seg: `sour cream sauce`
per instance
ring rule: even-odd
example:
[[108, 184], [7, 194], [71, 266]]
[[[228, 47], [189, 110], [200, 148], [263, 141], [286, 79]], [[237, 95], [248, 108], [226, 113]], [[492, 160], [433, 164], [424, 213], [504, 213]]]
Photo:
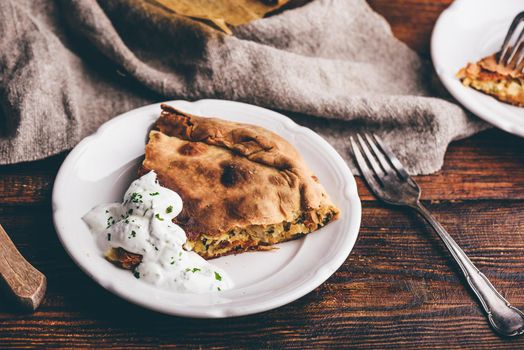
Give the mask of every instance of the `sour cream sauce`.
[[171, 221], [182, 211], [182, 200], [177, 193], [158, 184], [156, 173], [152, 171], [133, 182], [125, 194], [123, 203], [112, 203], [99, 205], [86, 214], [83, 218], [93, 234], [102, 252], [106, 252], [110, 249], [120, 247], [129, 252], [142, 255], [143, 259], [140, 265], [135, 269], [135, 277], [165, 289], [180, 292], [191, 292], [200, 293], [225, 290], [231, 288], [233, 284], [225, 272], [211, 264], [194, 252], [185, 250], [183, 246], [187, 239], [186, 235], [183, 229]]

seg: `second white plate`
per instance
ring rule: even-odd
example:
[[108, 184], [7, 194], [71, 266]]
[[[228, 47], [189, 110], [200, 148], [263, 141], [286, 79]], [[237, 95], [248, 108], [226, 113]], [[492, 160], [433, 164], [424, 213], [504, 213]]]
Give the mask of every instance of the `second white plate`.
[[524, 109], [500, 102], [494, 98], [463, 85], [454, 75], [469, 62], [475, 62], [499, 50], [512, 20], [519, 12], [524, 11], [524, 1], [506, 0], [456, 0], [448, 9], [443, 12], [437, 21], [431, 38], [431, 55], [437, 73], [442, 82], [454, 98], [477, 116], [498, 127], [508, 132], [524, 137]]
[[259, 125], [278, 133], [298, 149], [342, 212], [341, 219], [301, 239], [278, 245], [278, 250], [267, 252], [253, 252], [216, 259], [212, 262], [227, 271], [236, 285], [234, 289], [217, 293], [201, 294], [181, 294], [159, 289], [133, 277], [132, 273], [115, 267], [104, 259], [81, 217], [94, 206], [100, 203], [119, 201], [127, 187], [136, 176], [138, 167], [142, 158], [149, 128], [159, 115], [160, 109], [159, 104], [143, 107], [118, 116], [106, 123], [93, 135], [80, 142], [68, 156], [61, 167], [56, 179], [53, 191], [53, 217], [57, 234], [65, 249], [80, 268], [106, 289], [132, 302], [153, 310], [173, 315], [206, 318], [230, 317], [255, 313], [275, 308], [290, 302], [308, 293], [325, 281], [340, 267], [352, 250], [358, 234], [361, 217], [361, 207], [354, 178], [349, 169], [338, 153], [321, 137], [309, 129], [298, 125], [288, 118], [273, 111], [242, 103], [218, 100], [202, 100], [197, 102], [177, 101], [166, 102], [180, 109], [193, 114], [218, 117], [229, 120]]

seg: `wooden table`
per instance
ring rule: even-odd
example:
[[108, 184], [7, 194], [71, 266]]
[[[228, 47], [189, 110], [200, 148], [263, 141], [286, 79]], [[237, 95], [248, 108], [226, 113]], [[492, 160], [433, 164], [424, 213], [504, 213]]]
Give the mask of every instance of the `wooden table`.
[[[0, 299], [0, 348], [22, 346], [45, 347], [118, 347], [133, 348], [165, 346], [210, 348], [233, 347], [281, 348], [286, 347], [300, 349], [329, 347], [350, 348], [524, 348], [524, 338], [502, 339], [491, 331], [479, 306], [456, 273], [456, 268], [434, 234], [412, 213], [387, 207], [376, 201], [359, 180], [359, 190], [363, 203], [362, 228], [355, 248], [346, 262], [328, 281], [306, 296], [284, 307], [257, 315], [223, 320], [198, 320], [169, 317], [145, 310], [117, 298], [94, 283], [73, 263], [60, 245], [52, 225], [50, 197], [54, 178], [65, 155], [60, 155], [47, 160], [0, 168], [0, 220], [24, 255], [48, 276], [48, 295], [41, 308], [32, 315], [14, 313], [4, 299]], [[423, 190], [423, 200], [479, 267], [514, 305], [524, 310], [524, 140], [496, 130], [492, 130], [450, 145], [443, 170], [436, 174], [416, 178]], [[450, 1], [444, 0], [372, 0], [371, 5], [391, 22], [396, 35], [422, 54], [427, 56], [429, 37], [433, 22]]]

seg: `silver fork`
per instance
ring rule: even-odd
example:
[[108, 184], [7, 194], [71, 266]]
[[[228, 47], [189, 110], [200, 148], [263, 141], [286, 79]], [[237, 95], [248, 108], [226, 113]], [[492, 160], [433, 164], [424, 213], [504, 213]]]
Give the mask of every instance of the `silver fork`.
[[[521, 12], [516, 16], [511, 24], [507, 34], [505, 38], [498, 56], [498, 63], [511, 68], [519, 69], [521, 72], [524, 71], [524, 64], [522, 64], [524, 61], [524, 28], [523, 26], [518, 33], [517, 29], [522, 22], [524, 25], [524, 12]], [[515, 35], [516, 31], [518, 34], [516, 41], [512, 41], [512, 39]]]
[[424, 206], [420, 202], [420, 188], [408, 174], [398, 159], [384, 144], [378, 136], [366, 134], [362, 136], [357, 134], [357, 141], [350, 137], [351, 146], [354, 157], [362, 175], [372, 192], [380, 199], [389, 204], [409, 207], [416, 210], [435, 230], [459, 266], [467, 282], [480, 301], [494, 330], [505, 336], [512, 336], [524, 334], [524, 314], [512, 305], [497, 291], [484, 274], [479, 271], [460, 247]]

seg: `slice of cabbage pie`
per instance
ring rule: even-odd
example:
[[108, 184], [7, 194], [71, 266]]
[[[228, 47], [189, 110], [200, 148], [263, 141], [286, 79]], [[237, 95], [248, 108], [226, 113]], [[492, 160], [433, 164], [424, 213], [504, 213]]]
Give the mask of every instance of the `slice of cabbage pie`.
[[161, 185], [176, 191], [183, 199], [183, 211], [174, 219], [185, 231], [188, 239], [185, 246], [207, 259], [250, 250], [268, 250], [273, 244], [298, 238], [328, 224], [339, 217], [339, 210], [332, 202], [317, 178], [310, 170], [297, 150], [281, 137], [262, 127], [231, 122], [219, 119], [194, 116], [163, 104], [161, 114], [149, 135], [145, 158], [140, 171], [141, 175], [154, 169]]
[[509, 68], [497, 63], [497, 53], [480, 60], [478, 63], [469, 63], [457, 73], [457, 76], [465, 86], [468, 86], [494, 97], [503, 102], [517, 106], [524, 107], [524, 75], [519, 68]]

